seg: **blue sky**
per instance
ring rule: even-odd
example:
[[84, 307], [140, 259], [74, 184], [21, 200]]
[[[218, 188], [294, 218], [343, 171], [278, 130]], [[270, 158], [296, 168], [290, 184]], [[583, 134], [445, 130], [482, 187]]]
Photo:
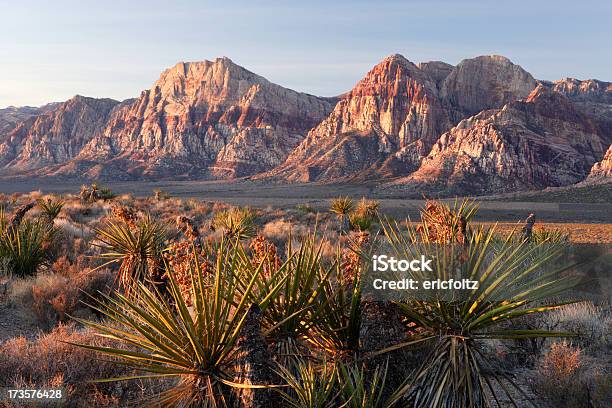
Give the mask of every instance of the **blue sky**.
[[374, 65], [389, 54], [400, 53], [415, 63], [430, 60], [441, 60], [454, 64], [465, 58], [486, 54], [504, 54], [540, 79], [556, 79], [568, 76], [612, 81], [612, 1], [509, 1], [498, 4], [492, 1], [223, 1], [63, 1], [0, 1], [0, 107], [11, 105], [40, 105], [48, 102], [65, 100], [76, 94], [121, 99], [138, 96], [141, 90], [150, 87], [162, 70], [180, 61], [204, 60], [224, 56], [272, 81], [294, 89], [319, 95], [334, 95], [348, 90]]

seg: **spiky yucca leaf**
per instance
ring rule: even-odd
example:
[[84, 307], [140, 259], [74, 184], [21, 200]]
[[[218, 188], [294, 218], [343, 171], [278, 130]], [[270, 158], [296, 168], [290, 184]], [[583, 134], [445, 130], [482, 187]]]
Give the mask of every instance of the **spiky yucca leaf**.
[[338, 399], [340, 392], [338, 386], [338, 366], [324, 363], [319, 366], [303, 360], [295, 360], [289, 367], [279, 366], [279, 373], [288, 386], [288, 390], [281, 388], [277, 389], [288, 407], [293, 408], [336, 408], [340, 406]]
[[[272, 265], [264, 265], [265, 262], [271, 263], [272, 259], [266, 259], [254, 266], [246, 253], [242, 252], [240, 259], [240, 266], [243, 288], [252, 274], [261, 269], [275, 272], [268, 274], [259, 274], [260, 278], [256, 280], [252, 297], [254, 302], [267, 305], [263, 317], [264, 334], [277, 341], [300, 338], [306, 334], [314, 321], [320, 318], [323, 306], [318, 298], [319, 288], [323, 286], [329, 278], [333, 270], [333, 266], [325, 267], [321, 260], [323, 241], [317, 243], [316, 231], [302, 237], [298, 248], [293, 247], [292, 239], [288, 239], [287, 258], [277, 269]], [[268, 295], [273, 292], [277, 294], [273, 298]]]
[[104, 295], [104, 301], [93, 307], [108, 319], [101, 322], [75, 319], [96, 331], [98, 335], [114, 340], [127, 347], [119, 348], [77, 345], [116, 359], [119, 363], [132, 367], [142, 373], [131, 377], [106, 379], [102, 381], [116, 381], [140, 378], [163, 377], [177, 378], [177, 385], [155, 398], [155, 404], [171, 407], [226, 407], [232, 403], [232, 388], [257, 388], [266, 386], [238, 384], [234, 382], [235, 345], [250, 305], [250, 295], [258, 275], [254, 274], [246, 287], [239, 291], [235, 259], [238, 258], [238, 246], [223, 239], [216, 248], [213, 273], [203, 275], [197, 256], [193, 257], [190, 270], [192, 282], [190, 297], [194, 306], [189, 308], [171, 269], [168, 265], [169, 297], [140, 282], [133, 282], [132, 298], [117, 292], [114, 297]]
[[[444, 245], [430, 243], [428, 235], [408, 224], [404, 232], [395, 224], [383, 222], [386, 253], [400, 259], [415, 259], [422, 255], [433, 260], [432, 272], [412, 272], [401, 275], [422, 282], [426, 280], [470, 279], [478, 282], [478, 288], [459, 293], [452, 291], [421, 291], [416, 295], [410, 292], [397, 302], [406, 317], [418, 327], [421, 335], [405, 343], [381, 351], [385, 352], [413, 344], [429, 344], [432, 351], [413, 378], [409, 379], [394, 402], [403, 401], [404, 406], [425, 407], [472, 407], [489, 406], [484, 392], [487, 387], [494, 394], [501, 388], [512, 400], [512, 396], [507, 390], [508, 386], [514, 384], [508, 376], [493, 373], [487, 356], [481, 352], [481, 343], [490, 339], [559, 336], [571, 335], [540, 330], [501, 329], [499, 323], [530, 314], [543, 312], [560, 307], [565, 303], [551, 300], [577, 284], [577, 280], [560, 274], [567, 266], [556, 266], [564, 247], [563, 243], [530, 243], [510, 236], [500, 240], [495, 233], [495, 228], [474, 230], [463, 244], [452, 240]], [[498, 388], [493, 387], [492, 382], [498, 383]]]
[[348, 196], [346, 197], [338, 197], [331, 200], [330, 211], [335, 214], [339, 216], [348, 216], [352, 211], [354, 207], [354, 200]]
[[227, 235], [233, 238], [237, 238], [241, 240], [250, 238], [254, 236], [256, 232], [255, 218], [255, 214], [250, 208], [232, 208], [225, 211], [221, 211], [216, 213], [212, 223], [213, 228], [223, 231]]
[[160, 271], [162, 264], [161, 254], [168, 236], [166, 224], [155, 220], [148, 215], [135, 224], [135, 228], [121, 221], [115, 220], [107, 220], [102, 228], [95, 228], [97, 241], [92, 244], [102, 249], [102, 253], [98, 256], [105, 261], [100, 267], [104, 267], [113, 264], [120, 264], [117, 279], [121, 287], [128, 291], [132, 286], [133, 280], [141, 282], [154, 280]]
[[308, 342], [325, 351], [334, 358], [341, 357], [348, 354], [354, 357], [359, 349], [359, 345], [362, 310], [361, 300], [362, 294], [361, 273], [356, 273], [351, 277], [345, 277], [341, 268], [340, 259], [332, 267], [333, 273], [328, 278], [322, 277], [319, 280], [317, 301], [320, 306], [318, 315], [307, 335]]
[[388, 408], [391, 404], [385, 400], [385, 386], [387, 375], [388, 362], [385, 366], [377, 366], [371, 375], [366, 375], [364, 369], [354, 365], [340, 365], [339, 378], [342, 390], [342, 406], [350, 408]]

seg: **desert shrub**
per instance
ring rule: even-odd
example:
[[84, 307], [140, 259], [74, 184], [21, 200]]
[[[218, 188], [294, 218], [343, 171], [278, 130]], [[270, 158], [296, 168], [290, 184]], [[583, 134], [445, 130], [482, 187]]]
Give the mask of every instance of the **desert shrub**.
[[83, 302], [90, 301], [88, 294], [97, 296], [98, 292], [107, 293], [113, 288], [114, 275], [108, 270], [80, 270], [65, 275], [52, 273], [44, 273], [30, 279], [20, 279], [12, 281], [11, 297], [13, 301], [31, 309], [42, 327], [46, 329], [52, 328], [59, 322], [67, 322], [72, 314], [87, 314], [89, 308]]
[[277, 244], [282, 244], [288, 239], [289, 235], [299, 238], [307, 234], [309, 229], [305, 225], [298, 223], [293, 223], [283, 218], [279, 218], [265, 224], [262, 230], [262, 234], [267, 238], [272, 240]]
[[296, 206], [296, 210], [303, 215], [316, 213], [316, 210], [309, 204], [299, 204]]
[[250, 208], [239, 208], [235, 207], [230, 209], [216, 212], [212, 222], [212, 226], [215, 230], [219, 230], [230, 237], [234, 237], [240, 239], [247, 239], [253, 237], [256, 232], [255, 218], [256, 218], [255, 214]]
[[594, 353], [602, 350], [607, 351], [612, 343], [610, 336], [612, 332], [612, 318], [608, 312], [603, 308], [595, 305], [591, 302], [582, 302], [571, 304], [550, 312], [546, 317], [546, 325], [557, 330], [574, 333], [578, 335], [571, 340], [573, 344], [585, 350]]
[[349, 221], [350, 225], [353, 230], [362, 231], [369, 231], [373, 224], [373, 220], [369, 217], [358, 213], [354, 213], [349, 215]]
[[97, 183], [92, 183], [90, 186], [84, 185], [81, 186], [81, 190], [79, 194], [82, 201], [92, 203], [98, 200], [111, 200], [117, 196], [107, 187], [100, 188]]
[[362, 198], [357, 205], [354, 212], [362, 217], [366, 217], [370, 219], [375, 219], [378, 215], [380, 207], [380, 202], [376, 200], [371, 200], [364, 198]]
[[120, 346], [111, 341], [95, 336], [91, 330], [78, 330], [73, 324], [61, 325], [48, 334], [40, 334], [35, 340], [27, 340], [22, 337], [14, 338], [0, 345], [0, 387], [23, 388], [64, 387], [67, 392], [67, 399], [62, 406], [74, 407], [93, 406], [114, 406], [125, 405], [125, 401], [150, 396], [163, 386], [158, 382], [152, 381], [141, 381], [138, 387], [127, 387], [115, 384], [93, 383], [95, 379], [134, 374], [132, 369], [95, 358], [95, 354], [87, 350], [76, 348], [68, 343], [81, 343]]
[[566, 342], [555, 342], [551, 346], [549, 351], [543, 355], [537, 367], [534, 385], [534, 391], [541, 395], [551, 407], [563, 406], [569, 408], [588, 407], [588, 389], [583, 377], [584, 369], [584, 357], [580, 348], [574, 347]]
[[534, 230], [531, 236], [531, 241], [535, 243], [539, 243], [550, 242], [554, 243], [563, 242], [569, 242], [569, 233], [560, 230], [554, 229], [547, 229], [539, 228]]
[[162, 201], [167, 200], [171, 198], [171, 195], [167, 192], [164, 191], [160, 189], [156, 189], [152, 192], [154, 192], [154, 199], [157, 201]]

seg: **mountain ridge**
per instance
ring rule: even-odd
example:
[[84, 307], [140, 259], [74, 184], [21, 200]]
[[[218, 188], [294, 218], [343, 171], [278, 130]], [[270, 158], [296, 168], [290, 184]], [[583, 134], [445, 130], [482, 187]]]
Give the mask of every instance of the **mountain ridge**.
[[[437, 60], [415, 64], [399, 54], [392, 54], [373, 67], [351, 90], [336, 97], [319, 97], [279, 86], [224, 57], [209, 61], [180, 62], [162, 72], [154, 83], [136, 98], [120, 101], [77, 96], [48, 108], [0, 110], [0, 176], [55, 177], [73, 179], [155, 180], [160, 179], [228, 179], [249, 177], [272, 182], [324, 182], [376, 180], [393, 188], [427, 184], [436, 188], [492, 192], [573, 184], [589, 178], [609, 178], [607, 151], [612, 141], [612, 84], [603, 81], [566, 78], [555, 81], [540, 81], [505, 57], [493, 55], [465, 59], [455, 66]], [[556, 165], [548, 159], [557, 155], [570, 159]], [[533, 174], [527, 178], [518, 168], [529, 169]], [[485, 164], [498, 160], [500, 165]]]

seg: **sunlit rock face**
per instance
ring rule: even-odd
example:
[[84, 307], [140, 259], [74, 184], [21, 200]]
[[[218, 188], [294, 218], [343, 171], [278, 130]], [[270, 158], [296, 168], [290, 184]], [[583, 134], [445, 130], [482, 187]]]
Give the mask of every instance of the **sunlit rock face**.
[[[289, 157], [284, 164], [272, 172], [271, 176], [293, 181], [333, 180], [339, 178], [392, 176], [398, 174], [406, 174], [415, 169], [421, 157], [425, 156], [440, 134], [449, 129], [451, 123], [439, 100], [436, 81], [427, 73], [400, 55], [392, 55], [377, 65], [347, 94], [337, 104], [329, 116], [309, 132], [308, 136]], [[443, 73], [435, 77], [440, 79]]]
[[440, 95], [446, 106], [453, 121], [457, 122], [462, 119], [476, 114], [486, 109], [499, 108], [512, 101], [527, 97], [537, 85], [537, 81], [521, 67], [512, 63], [509, 59], [501, 56], [482, 56], [474, 58], [463, 60], [448, 75], [441, 86]]
[[605, 155], [603, 160], [594, 164], [591, 170], [589, 175], [588, 180], [593, 181], [612, 181], [612, 146], [610, 146], [607, 151]]
[[483, 111], [472, 117], [464, 120], [440, 137], [417, 171], [404, 179], [398, 180], [394, 184], [428, 183], [437, 184], [446, 189], [476, 193], [559, 186], [577, 183], [588, 175], [592, 167], [603, 155], [607, 147], [595, 122], [581, 112], [561, 93], [540, 85], [525, 99], [508, 103], [501, 108]]
[[[56, 163], [61, 165], [43, 169], [44, 174], [69, 176], [84, 175], [89, 177], [150, 178], [171, 176], [232, 177], [252, 174], [268, 170], [283, 162], [289, 154], [304, 138], [308, 131], [329, 114], [336, 100], [332, 98], [321, 98], [283, 88], [235, 64], [226, 57], [212, 61], [180, 63], [165, 71], [149, 90], [144, 90], [138, 98], [120, 103], [100, 103], [90, 111], [75, 114], [70, 123], [76, 131], [61, 134], [71, 139], [58, 140], [53, 132], [53, 143], [59, 146], [56, 152], [46, 152], [47, 148], [41, 146], [39, 155], [53, 160], [34, 160], [25, 156], [18, 159], [30, 169]], [[42, 124], [30, 139], [51, 136]], [[62, 120], [66, 114], [56, 110], [49, 120]]]
[[610, 179], [610, 145], [612, 141], [612, 83], [568, 78], [552, 82], [535, 80], [526, 70], [502, 56], [482, 56], [461, 61], [456, 67], [438, 60], [416, 64], [395, 53], [374, 66], [349, 92], [333, 98], [318, 97], [280, 87], [222, 57], [212, 61], [180, 63], [162, 73], [157, 81], [137, 98], [121, 102], [77, 96], [68, 101], [37, 108], [9, 108], [0, 110], [0, 177], [43, 176], [105, 180], [136, 180], [252, 177], [266, 181], [373, 182], [386, 188], [422, 188], [461, 193], [486, 193], [569, 185], [582, 181]]
[[111, 112], [118, 102], [110, 99], [99, 99], [76, 96], [68, 101], [45, 108], [37, 112], [18, 124], [9, 132], [0, 136], [0, 166], [13, 170], [36, 169], [67, 162], [73, 159], [80, 153], [84, 146], [103, 130]]

